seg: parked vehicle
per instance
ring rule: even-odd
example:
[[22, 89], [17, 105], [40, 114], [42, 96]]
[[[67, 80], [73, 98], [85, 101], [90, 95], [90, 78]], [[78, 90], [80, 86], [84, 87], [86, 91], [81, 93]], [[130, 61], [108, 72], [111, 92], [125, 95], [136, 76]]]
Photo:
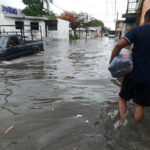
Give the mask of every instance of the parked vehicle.
[[9, 60], [24, 56], [31, 55], [40, 51], [44, 51], [43, 42], [41, 41], [28, 41], [28, 42], [23, 40], [21, 36], [16, 34], [17, 35], [1, 34], [0, 37], [0, 60]]
[[109, 34], [108, 37], [110, 38], [114, 38], [115, 37], [115, 33], [117, 33], [113, 30], [109, 30]]

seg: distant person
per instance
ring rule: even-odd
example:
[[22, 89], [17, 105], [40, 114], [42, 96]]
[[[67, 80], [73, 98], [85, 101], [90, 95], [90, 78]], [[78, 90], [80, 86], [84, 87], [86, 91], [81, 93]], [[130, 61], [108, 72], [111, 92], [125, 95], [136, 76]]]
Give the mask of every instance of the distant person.
[[144, 25], [137, 27], [134, 28], [125, 35], [125, 37], [120, 40], [116, 45], [113, 50], [111, 56], [109, 64], [110, 63], [111, 63], [114, 57], [118, 55], [122, 48], [123, 48], [129, 45], [133, 44], [132, 54], [133, 60], [133, 70], [127, 75], [123, 78], [122, 83], [121, 89], [119, 95], [119, 101], [118, 101], [120, 117], [120, 121], [123, 123], [125, 119], [125, 116], [127, 108], [127, 102], [131, 99], [133, 99], [134, 105], [134, 120], [138, 122], [142, 122], [144, 115], [144, 107], [149, 106], [150, 106], [150, 9], [146, 12], [144, 20]]

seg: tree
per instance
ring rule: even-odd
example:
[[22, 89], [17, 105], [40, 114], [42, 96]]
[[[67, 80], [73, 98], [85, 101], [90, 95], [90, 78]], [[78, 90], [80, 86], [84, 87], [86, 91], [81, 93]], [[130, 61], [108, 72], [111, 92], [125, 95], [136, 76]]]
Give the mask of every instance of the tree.
[[48, 11], [50, 12], [46, 12], [45, 17], [48, 18], [56, 18], [56, 14], [52, 11]]
[[100, 27], [98, 26], [104, 27], [104, 23], [101, 21], [96, 19], [92, 19], [92, 20], [88, 22], [88, 26], [91, 27]]
[[103, 22], [100, 20], [98, 20], [94, 18], [92, 18], [92, 20], [88, 22], [88, 26], [91, 27], [100, 27], [101, 26], [102, 27], [102, 31], [105, 32], [106, 32], [107, 28], [105, 27]]
[[88, 27], [97, 27], [101, 26], [103, 31], [104, 27], [104, 23], [100, 20], [98, 20], [94, 18], [88, 17], [90, 16], [86, 13], [82, 13], [84, 12], [77, 14], [79, 13], [71, 12], [66, 12], [62, 13], [59, 17], [61, 19], [62, 19], [66, 20], [70, 22], [70, 26], [74, 32], [75, 35], [76, 33], [76, 29], [82, 27], [86, 28], [86, 35], [88, 32]]
[[41, 0], [23, 0], [23, 3], [26, 4], [26, 7], [23, 11], [24, 14], [30, 16], [43, 16], [45, 13], [45, 11], [43, 11], [43, 8]]
[[[53, 1], [54, 0], [42, 0], [42, 2], [43, 10], [44, 10], [46, 14], [45, 15], [46, 18], [56, 18], [56, 14], [51, 10], [50, 9], [50, 2], [52, 5]], [[46, 8], [44, 7], [45, 5], [44, 5], [46, 2]]]
[[[47, 9], [46, 10], [48, 13], [50, 10], [50, 3], [53, 3], [53, 0], [42, 0], [41, 3], [42, 1], [43, 9]], [[46, 8], [44, 8], [44, 3], [46, 3]]]
[[79, 21], [78, 14], [74, 12], [66, 12], [62, 13], [59, 17], [61, 19], [62, 19], [66, 20], [70, 22], [70, 26], [74, 32], [74, 34], [76, 34], [76, 30], [79, 26]]
[[[26, 4], [26, 7], [23, 11], [24, 14], [28, 16], [44, 16], [48, 18], [55, 18], [56, 16], [56, 14], [54, 12], [50, 11], [49, 6], [49, 2], [51, 3], [54, 1], [52, 0], [23, 0], [24, 4]], [[47, 7], [46, 9], [42, 8], [45, 6], [43, 6], [43, 2], [46, 2], [47, 6]]]

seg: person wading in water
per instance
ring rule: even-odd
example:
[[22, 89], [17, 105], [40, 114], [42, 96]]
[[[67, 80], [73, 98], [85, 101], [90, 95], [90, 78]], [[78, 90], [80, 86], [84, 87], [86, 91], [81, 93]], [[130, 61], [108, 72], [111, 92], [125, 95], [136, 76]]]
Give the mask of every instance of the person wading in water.
[[127, 102], [131, 99], [133, 99], [134, 105], [134, 120], [138, 122], [142, 122], [144, 115], [144, 107], [149, 106], [150, 106], [150, 9], [146, 12], [144, 20], [144, 25], [137, 27], [134, 28], [130, 31], [117, 43], [112, 52], [110, 60], [110, 64], [115, 56], [117, 56], [121, 50], [123, 48], [129, 45], [133, 44], [132, 54], [133, 60], [133, 70], [123, 78], [122, 82], [121, 91], [120, 89], [118, 104], [120, 116], [120, 121], [123, 123], [125, 119], [125, 115], [127, 110]]

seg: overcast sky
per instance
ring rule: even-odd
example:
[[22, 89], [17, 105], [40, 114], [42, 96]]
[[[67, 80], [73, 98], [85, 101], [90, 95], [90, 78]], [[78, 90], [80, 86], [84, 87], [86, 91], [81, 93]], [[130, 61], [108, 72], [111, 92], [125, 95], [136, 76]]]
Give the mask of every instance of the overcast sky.
[[[113, 29], [115, 28], [115, 20], [117, 17], [117, 11], [119, 15], [119, 19], [121, 19], [122, 14], [125, 13], [127, 5], [127, 0], [58, 0], [54, 0], [55, 7], [54, 5], [51, 5], [51, 9], [58, 15], [63, 12], [63, 10], [79, 12], [85, 12], [94, 17], [103, 21], [105, 25], [106, 26]], [[22, 2], [22, 0], [0, 0], [0, 4], [1, 4], [18, 8], [24, 8], [25, 6]], [[116, 1], [116, 5], [115, 6], [115, 1]]]

